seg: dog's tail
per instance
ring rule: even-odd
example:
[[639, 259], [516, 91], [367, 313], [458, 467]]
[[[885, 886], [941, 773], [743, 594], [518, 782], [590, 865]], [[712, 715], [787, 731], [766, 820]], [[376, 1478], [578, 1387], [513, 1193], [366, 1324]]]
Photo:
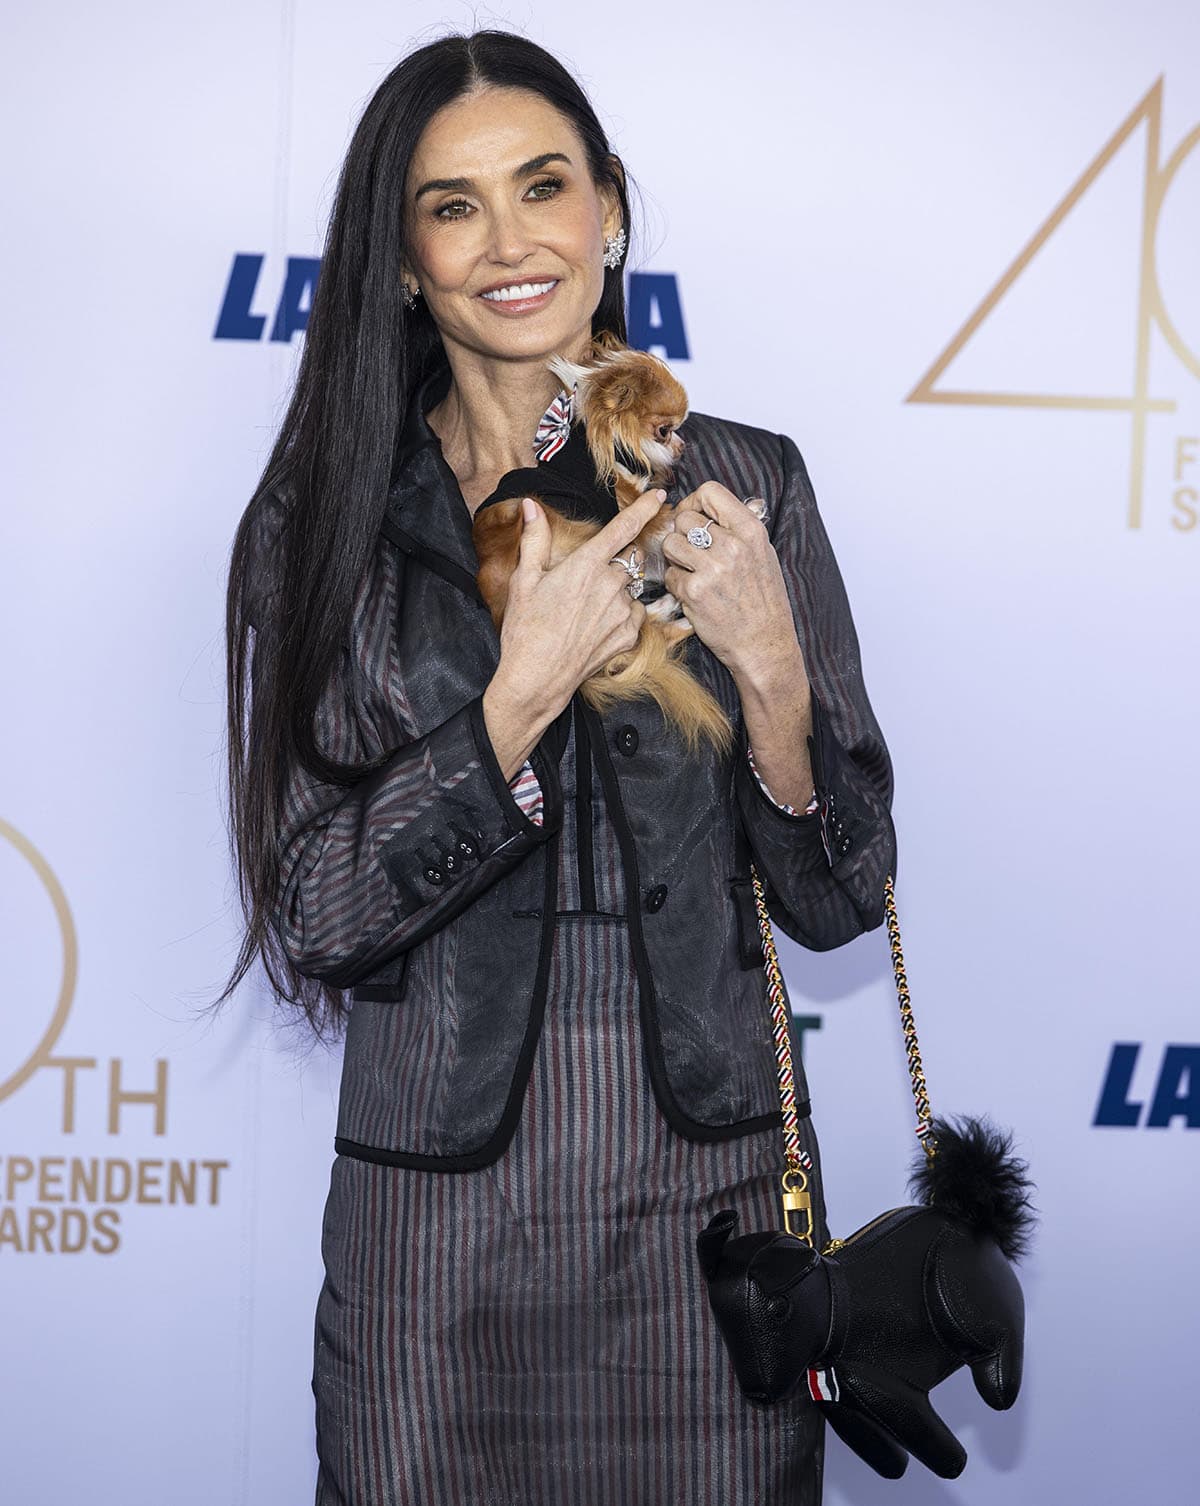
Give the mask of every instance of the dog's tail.
[[645, 695], [658, 703], [666, 718], [680, 729], [691, 755], [697, 754], [702, 740], [708, 740], [723, 758], [730, 751], [733, 741], [733, 728], [718, 701], [674, 655], [683, 638], [670, 643], [662, 627], [651, 619], [644, 623], [636, 648], [614, 656], [607, 665], [580, 685], [581, 694], [600, 713], [622, 701]]

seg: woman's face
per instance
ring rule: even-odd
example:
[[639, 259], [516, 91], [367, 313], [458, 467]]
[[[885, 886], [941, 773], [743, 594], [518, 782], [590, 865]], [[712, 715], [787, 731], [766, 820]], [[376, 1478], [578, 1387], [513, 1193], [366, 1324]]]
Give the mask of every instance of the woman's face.
[[[582, 142], [570, 121], [538, 94], [523, 89], [489, 87], [439, 110], [422, 134], [406, 183], [407, 236], [411, 264], [402, 269], [405, 281], [419, 289], [448, 348], [456, 344], [488, 358], [534, 360], [558, 352], [573, 356], [583, 353], [603, 287], [603, 241], [621, 225], [620, 204], [612, 190], [598, 191], [589, 174]], [[534, 283], [536, 296], [514, 294], [506, 299], [487, 299], [488, 290]]]

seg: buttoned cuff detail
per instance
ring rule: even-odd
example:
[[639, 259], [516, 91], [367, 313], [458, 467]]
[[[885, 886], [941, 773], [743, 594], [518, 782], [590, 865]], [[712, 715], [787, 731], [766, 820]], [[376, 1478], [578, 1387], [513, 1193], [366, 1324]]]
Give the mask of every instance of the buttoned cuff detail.
[[405, 843], [391, 846], [385, 857], [385, 865], [396, 887], [413, 886], [418, 894], [432, 898], [437, 890], [450, 887], [469, 869], [492, 855], [527, 848], [530, 836], [541, 835], [541, 826], [530, 821], [505, 780], [487, 732], [480, 693], [464, 710], [468, 740], [458, 758], [476, 762], [475, 773], [453, 771], [454, 759], [442, 767], [453, 770], [443, 785], [436, 764], [433, 773], [442, 790], [441, 799], [427, 806], [422, 819], [415, 820], [405, 829]]
[[563, 811], [556, 766], [539, 742], [530, 759], [544, 798], [541, 823], [531, 820], [515, 797], [501, 769], [487, 731], [480, 693], [429, 731], [396, 748], [390, 757], [349, 790], [322, 785], [297, 764], [290, 777], [288, 825], [280, 841], [280, 894], [273, 921], [284, 950], [300, 973], [343, 987], [355, 986], [445, 924], [562, 827]]
[[[437, 788], [438, 798], [429, 803], [386, 844], [382, 856], [387, 875], [406, 909], [417, 909], [454, 885], [465, 873], [496, 856], [513, 862], [547, 837], [543, 810], [532, 820], [504, 777], [486, 727], [481, 693], [430, 737], [431, 767], [427, 765], [429, 782]], [[529, 766], [532, 773], [541, 754], [536, 748]], [[436, 745], [440, 736], [447, 740], [443, 746]]]
[[857, 856], [855, 842], [862, 820], [854, 808], [855, 802], [842, 777], [847, 756], [836, 740], [826, 712], [815, 692], [811, 694], [813, 731], [807, 740], [815, 787], [812, 800], [803, 812], [774, 799], [755, 767], [744, 724], [741, 735], [741, 755], [736, 766], [735, 791], [754, 846], [769, 867], [778, 863], [779, 871], [806, 872], [823, 865], [838, 877]]
[[826, 863], [836, 877], [857, 859], [859, 838], [866, 819], [859, 811], [853, 790], [845, 776], [849, 760], [834, 734], [827, 713], [817, 697], [812, 695], [813, 732], [808, 741], [819, 806], [819, 829]]

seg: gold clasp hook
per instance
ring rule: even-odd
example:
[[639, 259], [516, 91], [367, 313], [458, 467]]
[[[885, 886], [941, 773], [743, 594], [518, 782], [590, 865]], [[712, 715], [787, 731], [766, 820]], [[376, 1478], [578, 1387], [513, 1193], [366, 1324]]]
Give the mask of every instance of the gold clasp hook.
[[[788, 1167], [782, 1175], [782, 1201], [784, 1229], [808, 1245], [812, 1245], [812, 1217], [811, 1194], [808, 1190], [808, 1179], [805, 1173], [797, 1167]], [[803, 1227], [793, 1227], [793, 1219], [803, 1217]], [[789, 1178], [798, 1178], [796, 1185], [789, 1185]]]

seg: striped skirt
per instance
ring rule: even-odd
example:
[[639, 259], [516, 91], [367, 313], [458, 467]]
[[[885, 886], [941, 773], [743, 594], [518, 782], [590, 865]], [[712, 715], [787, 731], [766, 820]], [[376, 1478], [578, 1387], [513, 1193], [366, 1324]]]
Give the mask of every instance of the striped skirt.
[[[713, 1318], [695, 1252], [695, 1235], [720, 1207], [739, 1209], [739, 1231], [778, 1227], [782, 1137], [778, 1129], [713, 1144], [688, 1141], [669, 1128], [653, 1096], [643, 1055], [634, 963], [623, 917], [559, 915], [544, 1023], [515, 1136], [497, 1163], [466, 1173], [441, 1173], [335, 1158], [323, 1229], [324, 1280], [317, 1306], [314, 1378], [319, 1466], [316, 1506], [770, 1506], [819, 1506], [825, 1419], [802, 1387], [786, 1402], [763, 1409], [742, 1398]], [[801, 1139], [821, 1172], [811, 1121], [803, 1120]], [[814, 1199], [819, 1233], [825, 1222], [818, 1189]]]

